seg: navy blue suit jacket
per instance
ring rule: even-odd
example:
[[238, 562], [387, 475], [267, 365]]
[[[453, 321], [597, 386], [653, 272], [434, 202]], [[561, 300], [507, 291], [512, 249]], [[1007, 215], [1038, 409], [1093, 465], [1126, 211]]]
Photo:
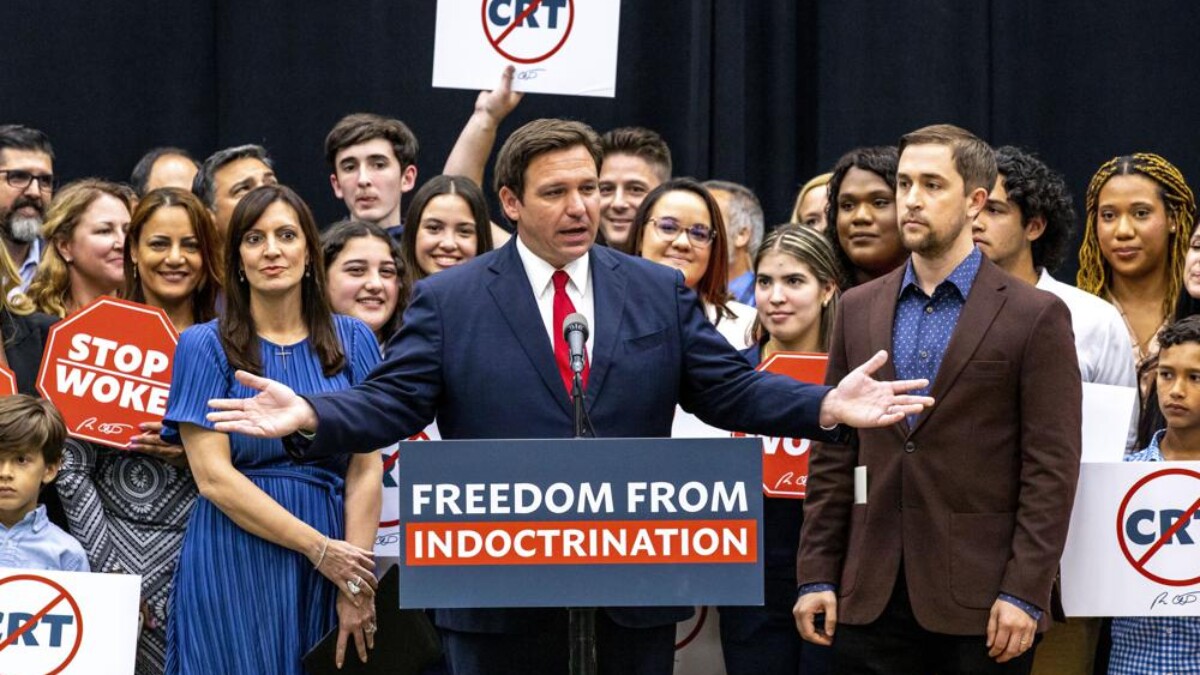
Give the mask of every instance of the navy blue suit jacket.
[[[309, 398], [320, 422], [311, 442], [292, 442], [293, 451], [304, 459], [382, 447], [420, 431], [436, 417], [443, 439], [570, 438], [574, 433], [568, 396], [514, 239], [504, 247], [418, 283], [400, 332], [387, 346], [386, 357], [366, 381], [349, 390]], [[818, 422], [820, 403], [828, 388], [801, 384], [787, 377], [758, 373], [714, 330], [679, 271], [601, 247], [591, 248], [591, 280], [594, 296], [594, 345], [587, 394], [588, 413], [600, 437], [668, 437], [677, 402], [714, 426], [782, 436], [821, 437]], [[443, 610], [436, 613], [439, 625], [461, 630], [506, 632], [529, 629], [543, 610]], [[661, 625], [688, 617], [689, 608], [609, 609], [612, 619], [625, 626]]]

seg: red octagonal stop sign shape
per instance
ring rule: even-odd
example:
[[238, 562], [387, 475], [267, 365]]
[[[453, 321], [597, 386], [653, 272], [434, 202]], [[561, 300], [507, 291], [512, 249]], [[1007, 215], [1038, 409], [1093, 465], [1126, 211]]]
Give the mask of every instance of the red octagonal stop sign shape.
[[[763, 487], [765, 496], [798, 499], [805, 499], [809, 461], [810, 440], [804, 439], [762, 437], [763, 455]], [[827, 365], [827, 354], [792, 352], [777, 352], [761, 363], [758, 370], [786, 375], [800, 381], [815, 384], [824, 384]], [[744, 436], [740, 432], [733, 436]]]
[[101, 297], [75, 314], [51, 327], [36, 385], [39, 392], [59, 409], [72, 436], [123, 449], [142, 423], [160, 421], [165, 412], [178, 336], [166, 314], [160, 309], [109, 297]]
[[14, 373], [6, 367], [0, 365], [0, 396], [5, 396], [17, 394], [17, 386]]

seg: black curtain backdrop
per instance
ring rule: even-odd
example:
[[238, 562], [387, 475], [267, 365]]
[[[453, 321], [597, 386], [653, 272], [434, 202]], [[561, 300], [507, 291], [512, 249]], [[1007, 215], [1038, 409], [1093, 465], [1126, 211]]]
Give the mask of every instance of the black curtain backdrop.
[[[991, 142], [1031, 148], [1064, 174], [1080, 199], [1093, 169], [1112, 155], [1151, 150], [1170, 158], [1200, 188], [1200, 136], [1194, 129], [1200, 94], [1200, 50], [1193, 35], [1200, 22], [1200, 3], [1069, 0], [907, 0], [886, 4], [870, 0], [622, 1], [617, 95], [613, 100], [530, 94], [501, 130], [501, 137], [529, 119], [554, 115], [583, 119], [600, 131], [631, 123], [658, 129], [673, 147], [677, 174], [741, 181], [760, 193], [770, 225], [786, 219], [797, 186], [855, 145], [894, 143], [903, 132], [942, 120], [966, 126]], [[181, 145], [201, 158], [220, 147], [249, 142], [265, 144], [276, 159], [279, 176], [304, 196], [324, 224], [345, 214], [329, 187], [321, 146], [327, 131], [342, 114], [368, 110], [405, 119], [421, 141], [418, 183], [439, 172], [477, 93], [431, 88], [436, 1], [430, 0], [115, 0], [104, 3], [5, 3], [0, 9], [5, 34], [0, 53], [0, 121], [28, 123], [49, 132], [58, 154], [56, 170], [65, 180], [91, 175], [124, 180], [142, 152], [159, 144]], [[1071, 279], [1076, 264], [1071, 259], [1059, 275]]]

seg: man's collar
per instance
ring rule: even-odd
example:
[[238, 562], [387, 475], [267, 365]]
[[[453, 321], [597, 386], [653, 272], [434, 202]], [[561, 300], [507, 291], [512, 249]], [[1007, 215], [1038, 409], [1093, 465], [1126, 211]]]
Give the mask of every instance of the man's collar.
[[[966, 298], [969, 293], [982, 261], [982, 255], [978, 247], [973, 246], [972, 250], [964, 260], [958, 264], [946, 279], [938, 285], [939, 288], [948, 282], [952, 284], [958, 290], [962, 297]], [[906, 263], [904, 275], [900, 285], [900, 296], [911, 286], [914, 286], [923, 293], [922, 289], [916, 275], [911, 255]]]
[[[536, 294], [540, 296], [551, 282], [551, 277], [557, 269], [531, 251], [518, 236], [514, 236], [519, 257]], [[586, 292], [589, 275], [590, 250], [583, 255], [567, 264], [562, 268], [580, 293]]]

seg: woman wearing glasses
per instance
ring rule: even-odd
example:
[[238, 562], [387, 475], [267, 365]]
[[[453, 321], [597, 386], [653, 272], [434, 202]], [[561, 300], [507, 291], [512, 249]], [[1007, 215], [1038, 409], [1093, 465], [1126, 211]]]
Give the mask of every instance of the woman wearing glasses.
[[642, 203], [635, 217], [630, 237], [636, 254], [646, 259], [679, 269], [684, 275], [686, 285], [696, 292], [709, 319], [723, 336], [736, 348], [741, 349], [750, 345], [750, 328], [755, 317], [755, 309], [731, 299], [728, 290], [728, 247], [725, 228], [718, 205], [710, 193], [701, 184], [690, 178], [679, 178], [664, 183], [649, 193]]

